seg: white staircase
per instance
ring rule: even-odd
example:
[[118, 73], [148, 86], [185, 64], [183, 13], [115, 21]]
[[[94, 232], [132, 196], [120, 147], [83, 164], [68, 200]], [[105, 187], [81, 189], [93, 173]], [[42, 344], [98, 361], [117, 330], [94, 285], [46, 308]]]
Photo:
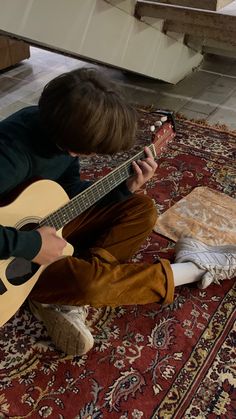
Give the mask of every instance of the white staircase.
[[141, 21], [134, 16], [136, 0], [0, 0], [0, 34], [7, 35], [22, 39], [34, 45], [82, 59], [105, 64], [172, 83], [176, 83], [190, 73], [194, 67], [199, 65], [203, 57], [201, 53], [184, 44], [182, 36], [173, 37], [163, 31], [163, 18], [145, 18]]
[[147, 17], [154, 19], [164, 19], [163, 32], [168, 35], [178, 34], [183, 36], [185, 44], [199, 52], [203, 53], [208, 52], [221, 55], [236, 57], [236, 1], [230, 0], [163, 0], [153, 1], [137, 0], [135, 10], [136, 16], [142, 20]]
[[234, 0], [154, 0], [154, 2], [165, 4], [180, 6], [184, 7], [195, 8], [205, 10], [217, 11], [217, 10], [221, 9], [232, 2]]

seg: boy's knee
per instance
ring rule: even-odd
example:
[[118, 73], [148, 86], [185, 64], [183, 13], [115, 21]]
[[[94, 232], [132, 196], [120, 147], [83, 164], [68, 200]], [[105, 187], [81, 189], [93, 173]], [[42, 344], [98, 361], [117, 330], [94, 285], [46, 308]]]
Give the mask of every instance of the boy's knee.
[[143, 221], [147, 227], [152, 229], [156, 222], [157, 218], [157, 212], [154, 201], [148, 196], [144, 195], [140, 195], [136, 194], [135, 198], [137, 202], [136, 204], [138, 208], [136, 209], [141, 213]]
[[156, 223], [157, 219], [158, 216], [156, 207], [153, 200], [150, 197], [147, 202], [147, 206], [148, 216], [147, 215], [148, 220], [148, 224], [150, 228], [153, 228]]

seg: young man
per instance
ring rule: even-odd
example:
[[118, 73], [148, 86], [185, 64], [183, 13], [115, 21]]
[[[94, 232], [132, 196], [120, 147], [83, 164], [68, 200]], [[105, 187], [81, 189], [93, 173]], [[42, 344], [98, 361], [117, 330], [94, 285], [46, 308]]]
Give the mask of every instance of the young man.
[[[176, 263], [171, 265], [168, 260], [162, 259], [154, 264], [127, 262], [151, 232], [156, 220], [156, 211], [151, 198], [134, 193], [152, 177], [157, 167], [149, 149], [145, 148], [146, 158], [133, 163], [133, 175], [96, 204], [78, 216], [64, 228], [63, 239], [58, 237], [54, 228], [45, 226], [33, 231], [22, 231], [6, 226], [0, 226], [0, 258], [22, 257], [42, 265], [48, 264], [31, 293], [29, 303], [33, 314], [44, 323], [56, 347], [71, 355], [83, 355], [93, 346], [93, 338], [85, 323], [87, 312], [86, 305], [100, 307], [105, 305], [142, 304], [157, 302], [168, 304], [173, 301], [174, 286], [199, 281], [199, 286], [204, 288], [213, 282], [232, 277], [236, 274], [236, 246], [209, 247], [193, 239], [183, 238], [176, 245]], [[0, 123], [0, 197], [4, 197], [17, 186], [38, 177], [57, 181], [66, 191], [71, 199], [91, 184], [80, 179], [79, 168], [79, 155], [110, 154], [129, 149], [134, 143], [136, 132], [136, 114], [134, 109], [128, 105], [112, 83], [95, 69], [80, 69], [62, 75], [49, 82], [43, 90], [38, 106], [25, 108], [9, 117]], [[75, 246], [75, 255], [68, 257], [60, 258], [67, 239]]]

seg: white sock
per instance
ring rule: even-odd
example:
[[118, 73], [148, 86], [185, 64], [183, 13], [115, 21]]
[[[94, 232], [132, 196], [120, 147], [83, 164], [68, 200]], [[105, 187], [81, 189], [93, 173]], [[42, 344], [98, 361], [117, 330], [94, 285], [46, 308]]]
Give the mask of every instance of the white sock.
[[185, 263], [177, 263], [171, 264], [172, 272], [173, 270], [174, 282], [174, 286], [178, 286], [191, 283], [196, 282], [200, 280], [202, 276], [206, 271], [202, 269], [198, 268], [198, 266], [191, 262], [187, 262]]

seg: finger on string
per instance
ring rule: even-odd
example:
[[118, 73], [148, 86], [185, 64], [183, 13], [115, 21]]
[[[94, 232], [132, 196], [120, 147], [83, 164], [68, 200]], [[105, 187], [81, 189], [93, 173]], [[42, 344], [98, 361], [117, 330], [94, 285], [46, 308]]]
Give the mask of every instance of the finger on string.
[[157, 166], [156, 162], [151, 158], [147, 158], [149, 159], [144, 160], [147, 164], [153, 168], [156, 168]]
[[134, 161], [132, 163], [134, 170], [137, 174], [141, 174], [142, 172], [141, 168], [140, 167], [138, 162]]
[[143, 168], [150, 169], [150, 167], [153, 171], [153, 167], [145, 160], [138, 160], [138, 165]]
[[151, 150], [150, 151], [149, 147], [145, 146], [144, 148], [145, 154], [149, 157], [153, 157]]

